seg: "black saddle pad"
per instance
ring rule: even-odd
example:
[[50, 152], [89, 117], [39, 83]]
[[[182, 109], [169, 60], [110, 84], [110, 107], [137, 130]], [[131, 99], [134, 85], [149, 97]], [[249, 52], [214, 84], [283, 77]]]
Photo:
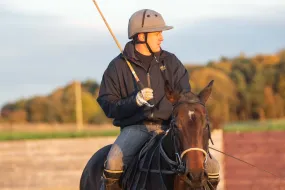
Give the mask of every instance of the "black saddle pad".
[[165, 185], [165, 178], [173, 177], [174, 173], [168, 165], [164, 162], [159, 150], [160, 148], [160, 143], [161, 139], [164, 135], [164, 133], [154, 135], [145, 145], [144, 145], [140, 151], [135, 157], [131, 163], [126, 167], [123, 174], [121, 178], [121, 185], [123, 190], [132, 189], [146, 189], [148, 179], [152, 178], [152, 182], [156, 180], [153, 178], [157, 178], [157, 183]]

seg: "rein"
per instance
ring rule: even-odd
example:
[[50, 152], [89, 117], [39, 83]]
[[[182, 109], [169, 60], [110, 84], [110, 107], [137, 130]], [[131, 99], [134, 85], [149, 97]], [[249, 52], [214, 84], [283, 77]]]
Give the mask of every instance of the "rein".
[[285, 180], [282, 178], [282, 177], [275, 174], [266, 170], [260, 168], [256, 166], [245, 161], [235, 157], [231, 155], [216, 149], [212, 147], [209, 147], [209, 148], [225, 155], [232, 158], [244, 163], [253, 167], [266, 173], [268, 173], [276, 177], [277, 178]]

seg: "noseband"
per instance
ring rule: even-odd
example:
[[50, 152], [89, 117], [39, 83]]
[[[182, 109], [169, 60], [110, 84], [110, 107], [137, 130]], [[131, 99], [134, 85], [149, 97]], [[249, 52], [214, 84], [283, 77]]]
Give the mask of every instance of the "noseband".
[[197, 150], [195, 151], [200, 151], [204, 154], [205, 158], [205, 162], [204, 160], [205, 164], [207, 160], [207, 153], [204, 149], [198, 148], [191, 148], [184, 150], [181, 154], [180, 158], [182, 159], [183, 157], [187, 152], [193, 151]]

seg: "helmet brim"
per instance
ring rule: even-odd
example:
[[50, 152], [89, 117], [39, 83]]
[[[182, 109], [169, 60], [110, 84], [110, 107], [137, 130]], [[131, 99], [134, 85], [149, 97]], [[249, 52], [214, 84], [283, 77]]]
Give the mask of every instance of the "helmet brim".
[[139, 34], [137, 33], [152, 32], [164, 31], [168, 30], [173, 29], [173, 26], [161, 26], [155, 27], [151, 26], [153, 27], [147, 28], [147, 27], [140, 29], [140, 31], [133, 35], [128, 38], [131, 39], [132, 39], [134, 35]]

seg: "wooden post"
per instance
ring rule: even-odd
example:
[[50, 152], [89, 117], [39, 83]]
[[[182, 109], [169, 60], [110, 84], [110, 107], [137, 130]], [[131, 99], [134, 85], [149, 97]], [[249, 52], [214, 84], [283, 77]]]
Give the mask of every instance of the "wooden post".
[[79, 131], [83, 129], [83, 118], [82, 105], [82, 101], [81, 92], [82, 94], [81, 87], [81, 83], [77, 81], [75, 81], [75, 90], [76, 106], [75, 104], [76, 108], [76, 116], [77, 130], [79, 130]]

